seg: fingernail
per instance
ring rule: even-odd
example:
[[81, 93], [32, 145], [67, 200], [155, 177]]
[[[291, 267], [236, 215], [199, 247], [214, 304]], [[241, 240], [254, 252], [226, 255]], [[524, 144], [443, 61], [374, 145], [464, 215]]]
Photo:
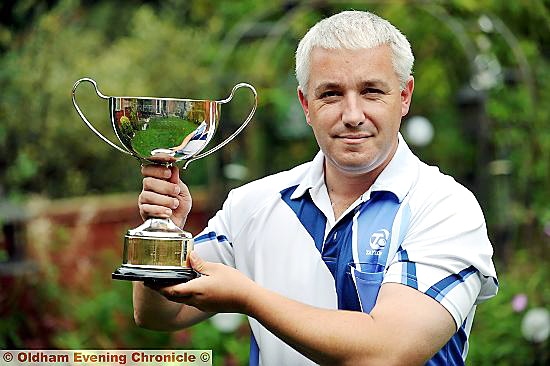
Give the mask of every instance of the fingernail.
[[173, 201], [172, 208], [175, 209], [179, 206], [179, 200], [175, 199]]
[[174, 191], [176, 195], [179, 194], [181, 190], [179, 186], [177, 184], [174, 190]]
[[172, 211], [171, 209], [167, 209], [164, 211], [167, 216], [171, 216], [172, 215]]
[[170, 169], [165, 169], [163, 174], [165, 178], [170, 178], [172, 174]]

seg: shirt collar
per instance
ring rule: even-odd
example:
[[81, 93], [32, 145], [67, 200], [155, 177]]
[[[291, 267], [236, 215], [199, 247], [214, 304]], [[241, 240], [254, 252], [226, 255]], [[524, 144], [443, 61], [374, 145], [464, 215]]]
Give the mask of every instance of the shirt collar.
[[307, 173], [303, 179], [290, 198], [295, 199], [300, 198], [307, 191], [320, 183], [320, 180], [323, 180], [324, 185], [324, 154], [320, 150], [314, 158], [311, 163]]
[[[361, 197], [362, 202], [368, 200], [372, 192], [381, 191], [388, 191], [394, 193], [401, 203], [410, 190], [418, 174], [418, 159], [412, 152], [404, 140], [400, 132], [398, 135], [398, 146], [395, 154], [389, 163], [376, 180], [369, 190], [364, 193]], [[314, 158], [307, 173], [299, 185], [291, 196], [291, 199], [296, 199], [301, 197], [307, 191], [312, 188], [317, 187], [324, 183], [324, 155], [320, 150]]]
[[418, 172], [418, 166], [419, 160], [412, 152], [404, 140], [400, 132], [398, 135], [398, 146], [395, 155], [373, 184], [369, 191], [373, 192], [378, 191], [389, 191], [394, 193], [401, 203], [412, 187], [417, 178]]

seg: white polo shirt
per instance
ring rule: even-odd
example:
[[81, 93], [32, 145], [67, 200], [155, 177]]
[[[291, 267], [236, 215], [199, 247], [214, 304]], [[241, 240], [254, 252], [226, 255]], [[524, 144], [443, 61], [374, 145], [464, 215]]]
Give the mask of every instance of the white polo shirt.
[[[337, 221], [334, 217], [323, 174], [324, 156], [320, 151], [312, 161], [289, 170], [257, 180], [231, 191], [221, 210], [210, 220], [206, 229], [195, 238], [195, 250], [204, 260], [224, 263], [236, 268], [262, 286], [295, 300], [321, 308], [354, 310], [369, 312], [375, 301], [380, 283], [395, 282], [415, 288], [440, 302], [454, 318], [458, 331], [428, 364], [432, 365], [463, 364], [467, 351], [467, 342], [476, 305], [496, 294], [498, 285], [492, 259], [493, 251], [487, 235], [484, 217], [474, 196], [452, 178], [422, 162], [411, 152], [400, 134], [398, 148], [394, 157], [375, 182]], [[253, 335], [251, 343], [251, 365], [309, 365], [313, 363], [277, 338], [254, 319], [249, 318]]]

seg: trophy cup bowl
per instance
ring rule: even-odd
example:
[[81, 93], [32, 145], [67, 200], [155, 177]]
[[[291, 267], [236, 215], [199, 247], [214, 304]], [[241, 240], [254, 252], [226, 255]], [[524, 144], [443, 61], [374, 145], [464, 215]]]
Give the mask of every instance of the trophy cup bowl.
[[[253, 86], [246, 83], [239, 83], [234, 86], [228, 98], [219, 101], [170, 98], [106, 96], [99, 91], [96, 81], [90, 78], [82, 78], [75, 82], [72, 91], [72, 102], [77, 112], [85, 124], [103, 141], [121, 152], [135, 157], [142, 163], [149, 163], [170, 165], [182, 162], [182, 169], [187, 169], [190, 162], [204, 157], [223, 147], [238, 135], [251, 120], [257, 106], [257, 93]], [[112, 279], [138, 281], [161, 285], [169, 285], [188, 281], [199, 275], [189, 266], [189, 255], [193, 248], [193, 238], [191, 234], [181, 229], [168, 218], [158, 218], [152, 217], [136, 228], [128, 230], [125, 236], [122, 265], [112, 273]], [[212, 139], [217, 129], [220, 119], [221, 106], [231, 101], [236, 90], [243, 87], [250, 88], [254, 97], [254, 104], [246, 119], [229, 137], [207, 151], [203, 151]], [[87, 119], [76, 102], [76, 89], [83, 82], [91, 83], [100, 98], [108, 100], [111, 124], [121, 146], [114, 143], [101, 134]]]

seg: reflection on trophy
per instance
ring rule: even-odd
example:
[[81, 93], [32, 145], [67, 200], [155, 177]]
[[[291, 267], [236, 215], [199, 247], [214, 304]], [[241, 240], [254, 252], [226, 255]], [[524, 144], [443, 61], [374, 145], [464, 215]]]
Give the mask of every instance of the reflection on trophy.
[[[257, 93], [253, 86], [245, 83], [240, 83], [234, 86], [228, 98], [219, 101], [164, 98], [134, 97], [111, 97], [103, 95], [99, 90], [95, 81], [89, 78], [83, 78], [75, 82], [72, 91], [72, 102], [82, 120], [93, 132], [105, 142], [120, 151], [138, 158], [143, 163], [153, 163], [169, 165], [181, 162], [186, 170], [190, 162], [206, 156], [221, 148], [237, 136], [251, 120], [257, 105]], [[159, 218], [149, 218], [139, 227], [127, 231], [124, 242], [123, 263], [112, 275], [113, 279], [147, 282], [166, 285], [185, 282], [199, 275], [189, 266], [189, 255], [193, 248], [193, 239], [191, 234], [182, 230], [169, 219]], [[247, 87], [253, 92], [254, 102], [252, 109], [240, 127], [222, 142], [205, 152], [202, 152], [212, 139], [218, 126], [221, 106], [231, 100], [236, 90], [242, 87]], [[101, 134], [86, 118], [76, 102], [75, 92], [81, 82], [88, 82], [93, 85], [98, 96], [109, 101], [110, 116], [113, 129], [122, 147], [114, 143]]]

